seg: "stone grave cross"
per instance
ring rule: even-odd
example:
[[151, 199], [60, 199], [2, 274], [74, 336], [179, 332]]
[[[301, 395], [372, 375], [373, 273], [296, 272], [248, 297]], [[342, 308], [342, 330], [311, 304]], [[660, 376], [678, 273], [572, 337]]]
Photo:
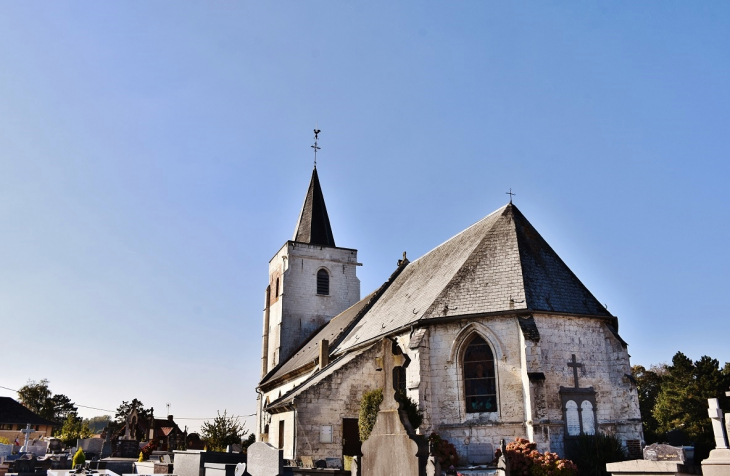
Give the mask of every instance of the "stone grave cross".
[[719, 402], [717, 398], [708, 399], [708, 413], [712, 423], [715, 440], [716, 448], [721, 449], [728, 449], [728, 444], [727, 437], [723, 423], [723, 414], [719, 406]]
[[579, 388], [578, 372], [578, 368], [581, 367], [582, 369], [583, 365], [584, 364], [576, 362], [576, 358], [575, 354], [572, 354], [572, 359], [571, 361], [567, 363], [568, 367], [572, 367], [573, 369], [574, 383], [574, 388]]
[[381, 411], [386, 410], [398, 410], [398, 404], [395, 399], [395, 393], [393, 381], [393, 368], [404, 365], [406, 361], [405, 357], [402, 353], [396, 354], [393, 351], [396, 344], [387, 338], [383, 340], [383, 348], [382, 363], [381, 367], [383, 372], [383, 400], [381, 404]]
[[29, 435], [36, 431], [31, 429], [31, 425], [27, 424], [26, 428], [20, 431], [24, 434], [24, 444], [20, 451], [22, 452], [26, 452], [28, 451], [29, 443]]

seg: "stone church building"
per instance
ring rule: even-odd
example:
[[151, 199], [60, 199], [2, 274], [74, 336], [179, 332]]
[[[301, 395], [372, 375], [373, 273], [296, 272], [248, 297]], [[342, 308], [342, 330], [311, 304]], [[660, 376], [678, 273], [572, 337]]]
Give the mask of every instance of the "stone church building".
[[412, 262], [404, 255], [390, 277], [377, 289], [361, 299], [356, 249], [336, 246], [315, 167], [294, 234], [271, 258], [265, 300], [261, 382], [258, 387], [257, 438], [284, 449], [284, 459], [340, 457], [360, 453], [357, 423], [362, 393], [380, 387], [383, 380], [378, 364], [383, 339], [391, 339], [407, 356], [407, 366], [396, 368], [398, 386], [420, 406], [425, 418], [417, 432], [428, 436], [433, 430], [455, 445], [464, 462], [489, 462], [501, 439], [527, 438], [537, 443], [539, 449], [564, 455], [566, 446], [581, 434], [599, 431], [617, 435], [634, 454], [644, 442], [637, 393], [631, 373], [627, 343], [620, 337], [618, 322], [569, 269], [514, 204], [509, 203]]

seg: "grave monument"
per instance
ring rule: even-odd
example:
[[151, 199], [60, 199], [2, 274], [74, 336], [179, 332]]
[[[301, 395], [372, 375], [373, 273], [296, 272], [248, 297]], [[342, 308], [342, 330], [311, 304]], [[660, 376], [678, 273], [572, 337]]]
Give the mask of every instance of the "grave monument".
[[[728, 435], [730, 432], [730, 413], [723, 413], [719, 406], [718, 398], [708, 399], [708, 413], [712, 423], [716, 446], [710, 453], [709, 457], [701, 462], [703, 476], [717, 476], [730, 474], [730, 449], [728, 446]], [[730, 396], [730, 392], [726, 392], [726, 396]]]
[[362, 445], [362, 474], [366, 476], [390, 476], [396, 474], [400, 476], [425, 476], [428, 454], [428, 445], [424, 438], [416, 434], [400, 404], [395, 399], [395, 390], [393, 382], [393, 374], [396, 367], [406, 367], [408, 362], [396, 342], [384, 337], [382, 344], [382, 357], [378, 359], [383, 376], [383, 400], [380, 407], [375, 424], [369, 438]]

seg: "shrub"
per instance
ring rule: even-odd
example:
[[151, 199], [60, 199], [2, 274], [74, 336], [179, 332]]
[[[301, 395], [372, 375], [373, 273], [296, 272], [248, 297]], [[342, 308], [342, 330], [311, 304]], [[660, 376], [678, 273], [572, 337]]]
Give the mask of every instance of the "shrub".
[[[360, 440], [364, 441], [368, 439], [375, 424], [380, 405], [383, 400], [383, 393], [382, 389], [375, 389], [364, 394], [360, 403], [360, 412], [358, 422]], [[407, 416], [409, 422], [414, 430], [420, 426], [423, 420], [423, 412], [418, 408], [418, 404], [403, 391], [397, 391], [395, 394], [395, 400], [400, 403]]]
[[448, 441], [442, 438], [437, 433], [432, 432], [428, 439], [432, 453], [438, 460], [443, 470], [445, 470], [457, 465], [459, 460], [459, 457], [457, 452], [455, 446]]
[[613, 435], [599, 433], [594, 435], [581, 435], [578, 439], [571, 455], [573, 460], [579, 469], [581, 476], [604, 476], [608, 474], [606, 470], [606, 464], [613, 462], [623, 461], [628, 458], [627, 454], [619, 438]]
[[[564, 459], [560, 459], [558, 455], [554, 453], [541, 453], [536, 450], [536, 444], [532, 443], [525, 439], [517, 438], [514, 442], [510, 442], [506, 447], [507, 456], [511, 473], [517, 476], [577, 476], [577, 467], [572, 461]], [[497, 449], [495, 455], [498, 459], [501, 455], [501, 449]]]
[[81, 465], [82, 468], [85, 464], [85, 455], [82, 449], [81, 450], [80, 446], [74, 455], [72, 461], [72, 468], [76, 468], [77, 465]]
[[382, 389], [376, 389], [364, 393], [360, 403], [360, 411], [358, 421], [360, 441], [365, 441], [369, 438], [375, 423], [379, 409], [379, 407], [383, 400], [383, 393]]
[[148, 460], [152, 453], [156, 448], [156, 442], [153, 440], [151, 440], [142, 448], [140, 452], [139, 461], [144, 461]]
[[418, 408], [418, 404], [411, 398], [405, 392], [401, 390], [395, 393], [395, 398], [401, 405], [403, 409], [407, 414], [408, 420], [414, 430], [418, 428], [423, 421], [423, 412]]

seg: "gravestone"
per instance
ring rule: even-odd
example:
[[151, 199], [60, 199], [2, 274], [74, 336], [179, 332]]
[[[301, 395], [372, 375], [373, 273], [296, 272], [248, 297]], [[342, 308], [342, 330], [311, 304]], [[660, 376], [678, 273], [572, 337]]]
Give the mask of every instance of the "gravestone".
[[48, 442], [44, 441], [37, 441], [27, 445], [26, 452], [31, 453], [39, 457], [46, 455], [48, 446]]
[[18, 473], [34, 473], [37, 462], [36, 457], [31, 455], [26, 454], [14, 461], [13, 472]]
[[408, 360], [396, 343], [385, 337], [382, 342], [382, 363], [380, 367], [383, 374], [383, 400], [370, 436], [362, 445], [362, 473], [367, 476], [422, 476], [426, 474], [428, 447], [426, 440], [415, 433], [408, 420], [407, 416], [395, 399], [395, 391], [393, 383], [393, 371], [395, 367], [407, 366]]
[[117, 444], [118, 448], [118, 453], [120, 457], [125, 458], [137, 458], [140, 452], [139, 447], [139, 443], [135, 440], [128, 440], [120, 439]]
[[48, 452], [53, 453], [53, 454], [62, 452], [62, 444], [61, 440], [57, 439], [53, 439], [49, 440], [48, 447]]
[[[723, 414], [721, 410], [717, 399], [708, 399], [708, 413], [711, 420], [716, 444], [716, 448], [711, 451], [709, 457], [701, 462], [703, 476], [725, 476], [730, 474], [730, 448], [728, 448], [728, 429], [723, 423], [727, 424], [729, 414], [724, 414], [726, 422], [723, 422]], [[730, 397], [730, 391], [725, 394]]]
[[27, 452], [27, 448], [29, 443], [29, 438], [30, 434], [35, 432], [36, 431], [31, 429], [30, 424], [27, 424], [26, 428], [20, 431], [23, 433], [25, 438], [23, 447], [20, 450], [20, 452]]
[[655, 443], [645, 447], [643, 452], [644, 460], [653, 461], [676, 461], [684, 463], [685, 459], [684, 449], [682, 447], [678, 447], [662, 444]]
[[490, 463], [494, 458], [494, 452], [491, 444], [485, 443], [472, 443], [467, 446], [467, 458], [469, 463], [478, 465]]
[[278, 449], [267, 443], [261, 442], [257, 442], [248, 447], [247, 454], [247, 466], [246, 471], [251, 476], [281, 476], [283, 473], [283, 451]]
[[234, 472], [234, 476], [243, 476], [246, 474], [246, 470], [247, 464], [244, 462], [243, 462], [236, 464], [236, 466]]
[[342, 469], [342, 462], [340, 458], [325, 458], [326, 464], [326, 468], [333, 469]]
[[0, 442], [0, 457], [4, 456], [8, 456], [12, 454], [13, 446], [14, 445], [8, 444], [1, 444]]
[[[89, 459], [94, 456], [100, 456], [104, 444], [104, 440], [100, 438], [88, 438], [86, 439], [77, 439], [77, 447], [80, 447], [87, 457]], [[137, 451], [136, 456], [138, 457], [139, 453]]]

